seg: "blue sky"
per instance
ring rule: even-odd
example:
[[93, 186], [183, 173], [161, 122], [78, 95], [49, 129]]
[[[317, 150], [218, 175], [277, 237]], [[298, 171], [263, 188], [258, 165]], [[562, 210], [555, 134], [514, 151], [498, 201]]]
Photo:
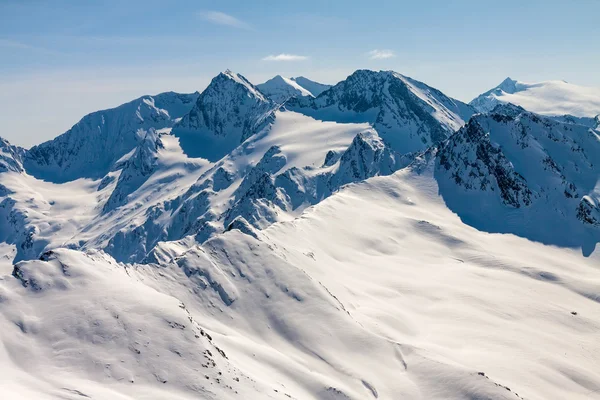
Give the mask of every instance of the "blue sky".
[[328, 83], [336, 83], [358, 68], [394, 70], [429, 84], [456, 98], [467, 101], [501, 82], [506, 76], [529, 82], [558, 79], [586, 86], [600, 87], [599, 15], [600, 0], [559, 1], [513, 0], [397, 1], [210, 1], [68, 1], [0, 0], [0, 120], [4, 129], [1, 135], [16, 144], [29, 146], [60, 134], [89, 112], [114, 106], [142, 95], [170, 90], [189, 92], [203, 89], [214, 75], [227, 68], [241, 73], [257, 84], [277, 74], [288, 76], [302, 75]]

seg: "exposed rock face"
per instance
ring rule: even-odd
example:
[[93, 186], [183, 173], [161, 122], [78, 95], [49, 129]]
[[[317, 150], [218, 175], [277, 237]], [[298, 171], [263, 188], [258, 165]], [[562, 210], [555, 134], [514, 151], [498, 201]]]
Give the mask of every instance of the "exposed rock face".
[[576, 217], [582, 222], [596, 227], [600, 226], [600, 208], [598, 198], [594, 199], [589, 196], [584, 196], [578, 204]]
[[449, 173], [457, 186], [462, 187], [467, 190], [484, 191], [490, 190], [499, 193], [504, 204], [517, 208], [531, 204], [534, 195], [527, 185], [525, 179], [516, 171], [511, 163], [497, 146], [492, 143], [489, 136], [477, 121], [471, 121], [447, 142], [438, 153], [438, 167]]
[[[450, 203], [454, 203], [453, 196], [460, 195], [461, 191], [480, 207], [492, 207], [490, 202], [495, 198], [508, 208], [536, 207], [532, 215], [554, 215], [559, 219], [570, 221], [574, 218], [591, 226], [597, 226], [598, 214], [596, 185], [598, 180], [597, 167], [600, 163], [600, 135], [587, 126], [569, 122], [559, 122], [551, 118], [545, 118], [513, 105], [498, 105], [491, 113], [476, 115], [461, 129], [439, 148], [436, 159], [436, 174], [443, 187], [442, 194]], [[463, 205], [468, 199], [461, 196]], [[453, 185], [444, 184], [448, 179]]]

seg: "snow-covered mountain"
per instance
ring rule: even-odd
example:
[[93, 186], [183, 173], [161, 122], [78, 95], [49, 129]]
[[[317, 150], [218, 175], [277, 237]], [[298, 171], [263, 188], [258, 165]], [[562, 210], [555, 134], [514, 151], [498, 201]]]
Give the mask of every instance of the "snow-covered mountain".
[[263, 83], [256, 86], [258, 89], [273, 101], [279, 104], [283, 103], [290, 98], [295, 96], [306, 97], [315, 97], [310, 91], [303, 87], [295, 81], [291, 79], [282, 77], [280, 74]]
[[173, 134], [179, 138], [183, 149], [190, 157], [201, 157], [215, 162], [227, 154], [245, 140], [265, 127], [272, 119], [274, 111], [279, 107], [264, 95], [242, 75], [227, 70], [214, 78], [206, 89], [201, 93], [191, 111], [182, 118], [174, 127]]
[[315, 98], [293, 98], [285, 104], [287, 108], [306, 114], [318, 119], [341, 122], [367, 122], [372, 124], [382, 138], [391, 148], [400, 153], [406, 153], [419, 151], [444, 140], [463, 125], [465, 121], [475, 112], [471, 107], [457, 100], [448, 97], [439, 91], [420, 82], [391, 71], [381, 71], [359, 70], [340, 83], [325, 91]]
[[527, 111], [520, 107], [508, 104], [497, 106], [490, 114], [477, 114], [442, 146], [437, 155], [438, 177], [441, 193], [449, 207], [455, 211], [470, 224], [487, 231], [515, 233], [541, 242], [566, 246], [584, 246], [584, 252], [591, 252], [600, 238], [600, 222], [597, 218], [600, 191], [598, 187], [600, 159], [600, 131], [593, 130], [586, 126], [559, 122]]
[[102, 178], [118, 160], [134, 149], [145, 136], [148, 130], [170, 127], [191, 109], [199, 93], [183, 94], [170, 92], [152, 96], [144, 96], [115, 108], [96, 112], [87, 115], [67, 132], [54, 139], [31, 148], [26, 154], [24, 163], [28, 173], [48, 181], [63, 182], [85, 177], [90, 178]]
[[25, 155], [26, 150], [17, 146], [11, 145], [9, 142], [2, 138], [0, 138], [0, 172], [14, 171], [15, 172], [23, 172], [23, 159]]
[[332, 85], [325, 84], [314, 81], [302, 76], [297, 77], [293, 77], [289, 79], [295, 82], [303, 88], [309, 91], [315, 97], [319, 95], [324, 91], [332, 87]]
[[498, 104], [492, 111], [473, 115], [475, 110], [422, 83], [393, 72], [359, 71], [315, 98], [293, 96], [282, 105], [239, 74], [225, 70], [200, 95], [167, 94], [142, 98], [113, 109], [88, 115], [68, 133], [28, 151], [0, 140], [0, 359], [2, 395], [10, 399], [140, 398], [165, 399], [484, 399], [589, 399], [600, 385], [598, 332], [600, 325], [598, 272], [600, 231], [600, 120], [566, 115], [545, 117], [511, 104]]
[[499, 104], [510, 103], [521, 106], [527, 110], [538, 114], [559, 116], [567, 115], [592, 118], [600, 114], [600, 89], [580, 86], [561, 81], [548, 81], [537, 83], [526, 83], [506, 78], [501, 84], [482, 94], [468, 103], [481, 112], [490, 112]]

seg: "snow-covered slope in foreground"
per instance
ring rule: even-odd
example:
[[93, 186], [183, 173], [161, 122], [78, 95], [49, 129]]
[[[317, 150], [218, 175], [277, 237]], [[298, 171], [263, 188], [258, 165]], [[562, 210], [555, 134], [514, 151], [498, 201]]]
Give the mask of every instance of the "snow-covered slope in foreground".
[[507, 78], [498, 86], [472, 100], [469, 104], [481, 112], [491, 111], [497, 105], [503, 103], [511, 103], [522, 107], [529, 111], [545, 115], [570, 115], [578, 117], [593, 117], [600, 114], [600, 88], [593, 88], [580, 86], [562, 81], [548, 81], [537, 83], [525, 83]]
[[598, 253], [584, 259], [577, 250], [547, 246], [511, 235], [481, 233], [465, 224], [443, 204], [433, 173], [433, 162], [417, 168], [406, 168], [391, 176], [374, 178], [348, 187], [306, 211], [299, 219], [275, 224], [259, 232], [240, 221], [239, 226], [177, 256], [177, 245], [166, 243], [177, 257], [160, 265], [122, 265], [101, 254], [59, 250], [41, 260], [18, 263], [13, 274], [0, 279], [0, 359], [3, 366], [2, 385], [13, 398], [166, 398], [419, 399], [588, 399], [598, 397], [600, 385], [600, 345], [597, 339], [600, 323]]

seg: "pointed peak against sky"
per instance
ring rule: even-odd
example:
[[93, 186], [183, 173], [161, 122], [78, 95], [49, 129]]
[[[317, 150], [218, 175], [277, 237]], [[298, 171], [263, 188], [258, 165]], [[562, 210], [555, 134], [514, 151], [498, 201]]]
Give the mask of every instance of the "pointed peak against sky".
[[278, 103], [282, 103], [291, 97], [295, 96], [308, 97], [314, 97], [314, 95], [307, 89], [302, 86], [292, 79], [284, 77], [280, 75], [276, 75], [276, 76], [257, 86], [260, 91], [268, 96], [272, 100]]
[[229, 69], [224, 70], [226, 71], [220, 73], [215, 77], [211, 81], [205, 92], [210, 88], [219, 87], [223, 82], [232, 81], [240, 85], [246, 89], [251, 95], [257, 98], [261, 101], [268, 102], [268, 100], [260, 91], [260, 90], [241, 74], [234, 72]]
[[515, 93], [518, 89], [518, 81], [514, 80], [509, 77], [508, 77], [500, 83], [501, 84], [496, 87], [496, 89], [500, 89], [505, 92], [508, 93]]

